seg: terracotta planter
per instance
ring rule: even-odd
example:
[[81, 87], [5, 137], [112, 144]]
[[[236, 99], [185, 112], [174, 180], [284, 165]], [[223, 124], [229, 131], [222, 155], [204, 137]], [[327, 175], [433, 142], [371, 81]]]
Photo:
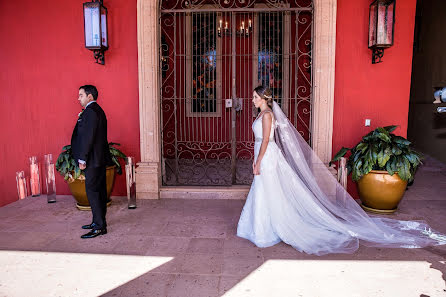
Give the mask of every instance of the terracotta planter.
[[[88, 199], [86, 194], [85, 183], [85, 179], [77, 179], [73, 181], [67, 183], [73, 196], [77, 202], [76, 207], [81, 210], [91, 210]], [[110, 196], [112, 191], [115, 175], [115, 166], [111, 166], [106, 168], [106, 177], [107, 197], [108, 201], [107, 206], [111, 204]]]
[[364, 176], [357, 182], [359, 191], [360, 198], [362, 202], [361, 206], [364, 210], [380, 213], [392, 213], [396, 211], [399, 203], [404, 195], [407, 185], [407, 181], [402, 180], [396, 172], [392, 177], [387, 171], [372, 170], [371, 172]]

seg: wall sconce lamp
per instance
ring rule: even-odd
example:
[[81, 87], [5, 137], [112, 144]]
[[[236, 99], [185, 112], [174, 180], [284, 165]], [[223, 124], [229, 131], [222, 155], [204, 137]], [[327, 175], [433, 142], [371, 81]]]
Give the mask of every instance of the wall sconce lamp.
[[[248, 37], [252, 32], [252, 23], [251, 19], [248, 19], [248, 21], [245, 25], [245, 21], [242, 21], [240, 25], [240, 29], [236, 31], [237, 36], [246, 37]], [[228, 23], [228, 21], [223, 22], [223, 19], [220, 19], [218, 24], [217, 31], [217, 35], [218, 37], [227, 36], [231, 36], [231, 32]], [[223, 24], [224, 22], [224, 27], [223, 28]]]
[[96, 63], [103, 65], [105, 64], [105, 52], [108, 48], [108, 39], [107, 32], [108, 34], [107, 21], [107, 8], [103, 6], [103, 0], [92, 0], [92, 2], [83, 3], [84, 19], [84, 25], [85, 47], [88, 49], [93, 51]]
[[395, 11], [395, 4], [396, 0], [376, 0], [371, 3], [369, 11], [369, 37], [368, 46], [372, 51], [372, 64], [380, 63], [384, 53], [384, 49], [391, 47], [394, 41], [394, 33]]
[[219, 22], [217, 29], [217, 33], [218, 37], [226, 36], [230, 36], [231, 34], [230, 29], [229, 31], [228, 21], [226, 21], [224, 22], [225, 26], [223, 28], [223, 19], [220, 19]]
[[252, 23], [250, 19], [249, 18], [247, 26], [245, 28], [245, 21], [242, 21], [239, 30], [237, 30], [237, 35], [242, 36], [240, 37], [249, 36], [250, 33], [252, 33]]

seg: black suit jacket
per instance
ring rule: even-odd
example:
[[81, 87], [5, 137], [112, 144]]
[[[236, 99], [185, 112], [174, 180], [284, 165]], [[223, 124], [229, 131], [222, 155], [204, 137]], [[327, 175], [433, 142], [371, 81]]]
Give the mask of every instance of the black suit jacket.
[[71, 140], [72, 154], [77, 163], [78, 159], [86, 161], [86, 166], [97, 167], [111, 165], [111, 159], [107, 137], [107, 121], [105, 113], [95, 101], [87, 106], [79, 118], [73, 132]]

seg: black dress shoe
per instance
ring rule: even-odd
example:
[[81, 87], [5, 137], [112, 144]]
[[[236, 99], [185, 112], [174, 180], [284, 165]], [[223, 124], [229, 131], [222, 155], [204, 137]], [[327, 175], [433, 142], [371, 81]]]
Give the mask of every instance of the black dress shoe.
[[83, 224], [82, 229], [95, 229], [93, 228], [97, 225], [94, 223], [92, 223], [88, 225], [84, 225]]
[[104, 235], [107, 234], [107, 229], [103, 228], [105, 229], [94, 229], [87, 233], [81, 236], [81, 238], [85, 238], [84, 239], [88, 238], [92, 238], [96, 237], [100, 235]]

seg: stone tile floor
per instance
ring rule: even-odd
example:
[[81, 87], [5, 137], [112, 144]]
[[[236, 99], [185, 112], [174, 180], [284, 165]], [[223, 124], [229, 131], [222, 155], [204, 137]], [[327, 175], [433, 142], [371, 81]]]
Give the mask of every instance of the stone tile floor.
[[[208, 296], [303, 296], [307, 297], [330, 296], [403, 296], [446, 296], [446, 246], [417, 249], [389, 249], [361, 247], [356, 253], [349, 255], [334, 254], [320, 257], [303, 254], [282, 243], [269, 248], [261, 249], [235, 235], [238, 220], [244, 201], [232, 200], [206, 200], [182, 199], [138, 200], [138, 209], [128, 210], [125, 197], [115, 197], [107, 215], [109, 226], [107, 235], [87, 240], [79, 239], [84, 232], [79, 226], [91, 222], [91, 213], [76, 210], [73, 198], [69, 196], [59, 196], [56, 204], [47, 204], [44, 196], [21, 200], [0, 209], [0, 296], [189, 296], [193, 297]], [[390, 217], [402, 219], [424, 219], [435, 229], [446, 234], [446, 165], [429, 158], [418, 173], [414, 184], [406, 193], [398, 212]]]

